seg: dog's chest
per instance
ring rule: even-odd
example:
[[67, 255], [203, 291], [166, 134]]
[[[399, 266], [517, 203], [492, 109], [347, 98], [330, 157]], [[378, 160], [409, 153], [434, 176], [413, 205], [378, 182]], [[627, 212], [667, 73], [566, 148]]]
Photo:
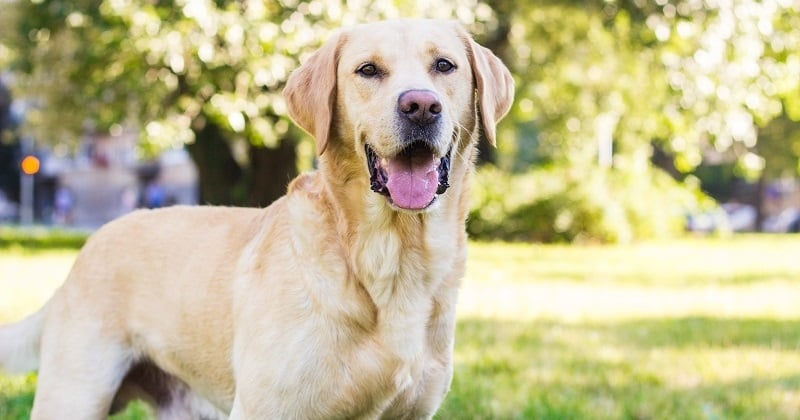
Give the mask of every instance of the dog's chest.
[[[294, 306], [306, 307], [303, 313], [314, 313], [315, 317], [302, 324], [311, 328], [300, 327], [293, 329], [295, 336], [283, 342], [280, 354], [283, 386], [298, 391], [305, 402], [312, 401], [321, 418], [377, 418], [394, 413], [429, 412], [415, 409], [420, 399], [428, 399], [430, 383], [447, 383], [449, 368], [442, 366], [441, 350], [430, 347], [431, 323], [435, 295], [444, 277], [452, 271], [453, 252], [434, 252], [437, 242], [427, 236], [440, 233], [434, 229], [416, 229], [419, 218], [402, 219], [370, 208], [366, 219], [345, 243], [333, 236], [323, 241], [317, 237], [293, 235], [294, 253], [305, 261], [298, 268], [301, 278], [314, 280], [303, 282], [301, 289], [288, 295], [299, 299]], [[433, 328], [439, 333], [453, 334], [451, 329]], [[435, 396], [443, 395], [443, 386], [436, 386]], [[287, 348], [286, 342], [299, 344], [295, 349]], [[302, 218], [310, 224], [314, 220]]]
[[[377, 311], [374, 325], [360, 338], [355, 337], [347, 347], [353, 349], [343, 362], [349, 367], [333, 382], [340, 387], [344, 384], [353, 391], [343, 399], [354, 398], [347, 405], [351, 407], [361, 407], [355, 412], [346, 413], [345, 417], [382, 417], [389, 410], [393, 412], [408, 412], [413, 410], [427, 380], [423, 376], [439, 370], [429, 367], [434, 357], [427, 343], [431, 332], [428, 327], [433, 305], [431, 289], [436, 280], [430, 277], [432, 273], [425, 271], [422, 257], [405, 247], [390, 234], [364, 243], [360, 263], [362, 284]], [[342, 345], [330, 347], [341, 349]]]

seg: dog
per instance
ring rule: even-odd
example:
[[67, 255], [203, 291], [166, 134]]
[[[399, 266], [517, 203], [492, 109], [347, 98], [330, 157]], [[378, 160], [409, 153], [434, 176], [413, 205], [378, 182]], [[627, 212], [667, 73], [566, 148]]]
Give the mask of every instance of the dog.
[[39, 370], [32, 419], [100, 419], [119, 410], [134, 397], [152, 403], [161, 419], [234, 419], [431, 418], [445, 397], [452, 379], [456, 297], [466, 264], [468, 187], [480, 135], [494, 145], [496, 123], [507, 113], [513, 100], [513, 80], [508, 70], [492, 52], [476, 43], [456, 22], [428, 20], [394, 20], [355, 26], [338, 32], [291, 74], [283, 91], [290, 117], [315, 139], [319, 168], [293, 179], [286, 195], [264, 209], [181, 207], [138, 211], [99, 228], [82, 248], [64, 284], [40, 310], [23, 321], [0, 328], [0, 366], [8, 371]]

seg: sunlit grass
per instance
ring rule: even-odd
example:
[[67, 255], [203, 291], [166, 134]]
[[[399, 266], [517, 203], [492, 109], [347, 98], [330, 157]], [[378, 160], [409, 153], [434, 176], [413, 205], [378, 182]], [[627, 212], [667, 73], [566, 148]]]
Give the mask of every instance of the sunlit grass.
[[793, 321], [741, 320], [690, 317], [674, 319], [652, 319], [615, 322], [575, 323], [541, 320], [522, 322], [485, 319], [460, 319], [456, 352], [456, 376], [453, 390], [442, 413], [442, 418], [462, 418], [463, 413], [479, 413], [478, 418], [639, 418], [689, 419], [698, 418], [796, 418], [800, 412], [800, 355], [797, 347], [800, 342], [800, 330]]
[[[552, 246], [517, 244], [471, 244], [469, 266], [460, 297], [454, 384], [438, 417], [445, 419], [629, 418], [634, 419], [788, 419], [800, 417], [800, 245], [800, 236], [748, 236], [731, 239], [690, 239], [666, 243], [619, 246]], [[27, 251], [18, 248], [0, 251], [0, 321], [18, 319], [39, 306], [66, 275], [75, 251]], [[36, 376], [0, 377], [0, 419], [27, 419]], [[127, 419], [150, 418], [139, 406], [125, 414]]]
[[51, 296], [53, 292], [65, 279], [74, 260], [77, 251], [70, 250], [32, 251], [19, 248], [13, 248], [4, 250], [0, 249], [0, 322], [6, 322], [19, 319], [40, 306]]
[[551, 418], [717, 419], [792, 418], [800, 417], [800, 321], [800, 238], [789, 236], [748, 236], [732, 240], [694, 239], [667, 243], [609, 247], [589, 246], [551, 246], [516, 244], [472, 244], [467, 277], [460, 299], [456, 355], [456, 375], [452, 391], [439, 417], [444, 418]]
[[703, 239], [691, 238], [663, 243], [651, 243], [611, 246], [532, 245], [528, 244], [471, 243], [468, 275], [470, 281], [495, 281], [512, 282], [549, 281], [600, 284], [607, 282], [617, 285], [635, 285], [669, 287], [724, 285], [759, 283], [766, 281], [796, 280], [800, 264], [800, 237], [789, 235], [747, 235], [734, 238]]

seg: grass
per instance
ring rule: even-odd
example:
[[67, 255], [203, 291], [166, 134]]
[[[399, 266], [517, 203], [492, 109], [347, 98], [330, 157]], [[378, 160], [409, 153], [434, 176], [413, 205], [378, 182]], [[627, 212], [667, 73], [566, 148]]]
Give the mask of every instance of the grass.
[[85, 242], [88, 236], [88, 232], [84, 230], [80, 230], [63, 228], [56, 228], [41, 226], [23, 227], [8, 225], [0, 225], [0, 250], [12, 248], [17, 249], [42, 250], [43, 249], [71, 249], [81, 247]]
[[[437, 417], [443, 419], [785, 419], [800, 418], [800, 240], [797, 236], [744, 236], [731, 239], [688, 239], [674, 242], [618, 246], [557, 246], [473, 243], [460, 299], [453, 387]], [[65, 275], [75, 251], [11, 247], [0, 251], [0, 322], [19, 318], [42, 303]], [[20, 419], [28, 417], [36, 375], [0, 377], [0, 419]], [[118, 418], [147, 419], [153, 417], [139, 405]]]

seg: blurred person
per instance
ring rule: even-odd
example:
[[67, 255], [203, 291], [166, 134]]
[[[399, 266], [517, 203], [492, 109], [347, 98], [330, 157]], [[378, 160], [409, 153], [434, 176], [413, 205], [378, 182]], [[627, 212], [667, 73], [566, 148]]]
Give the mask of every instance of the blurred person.
[[158, 181], [154, 180], [145, 186], [144, 201], [145, 207], [150, 208], [157, 208], [165, 206], [165, 192], [163, 187]]
[[56, 224], [67, 225], [72, 224], [72, 212], [74, 204], [74, 198], [72, 193], [67, 187], [60, 185], [56, 190], [54, 200], [54, 220]]

